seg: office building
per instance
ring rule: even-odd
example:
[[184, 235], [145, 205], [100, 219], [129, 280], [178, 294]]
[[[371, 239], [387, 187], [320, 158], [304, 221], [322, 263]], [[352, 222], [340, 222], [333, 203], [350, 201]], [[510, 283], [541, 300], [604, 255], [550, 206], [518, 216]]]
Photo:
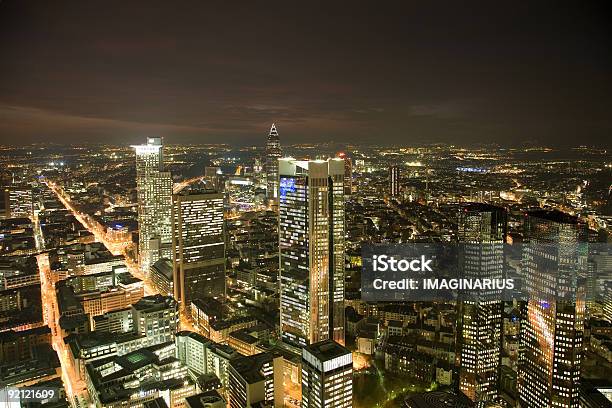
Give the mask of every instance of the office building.
[[134, 328], [132, 310], [131, 306], [121, 309], [107, 312], [102, 315], [94, 316], [92, 319], [92, 329], [99, 332], [122, 333], [132, 332]]
[[268, 407], [281, 408], [284, 406], [284, 396], [283, 381], [284, 365], [282, 356], [269, 353], [262, 353], [251, 356], [241, 356], [230, 361], [229, 366], [229, 404], [230, 408], [246, 408], [264, 406]]
[[240, 356], [238, 352], [230, 346], [213, 342], [212, 342], [207, 345], [206, 360], [207, 372], [215, 375], [219, 379], [221, 384], [224, 389], [227, 389], [229, 382], [229, 365], [232, 360]]
[[124, 355], [115, 355], [107, 358], [90, 361], [85, 365], [84, 380], [94, 405], [98, 407], [141, 407], [145, 404], [163, 396], [169, 407], [180, 407], [185, 405], [185, 398], [197, 394], [197, 388], [195, 383], [187, 379], [187, 368], [175, 358], [161, 355], [151, 348], [143, 348]]
[[189, 397], [185, 398], [186, 408], [227, 408], [227, 403], [221, 395], [215, 390], [211, 390]]
[[161, 258], [150, 267], [149, 276], [151, 283], [159, 293], [165, 296], [174, 296], [174, 280], [173, 263], [171, 259]]
[[25, 185], [21, 186], [13, 186], [5, 188], [5, 204], [6, 218], [32, 217], [34, 212], [33, 201], [33, 196], [32, 187]]
[[139, 265], [144, 274], [148, 273], [149, 267], [162, 257], [171, 258], [171, 204], [173, 184], [171, 176], [169, 172], [164, 171], [163, 158], [163, 147], [161, 138], [147, 138], [147, 144], [133, 146], [136, 154], [136, 184], [138, 192], [139, 252]]
[[204, 172], [204, 180], [209, 188], [213, 189], [221, 193], [224, 190], [223, 175], [220, 167], [216, 166], [206, 166]]
[[352, 355], [350, 351], [334, 341], [328, 340], [309, 345], [302, 350], [302, 408], [317, 408], [330, 407], [343, 408], [352, 407], [352, 394], [353, 386], [352, 382], [353, 368]]
[[179, 319], [176, 301], [171, 297], [167, 297], [160, 295], [153, 295], [144, 297], [132, 305], [132, 313], [134, 330], [137, 334], [146, 336], [151, 339], [154, 344], [162, 343], [170, 341], [174, 341], [174, 336], [179, 326]]
[[281, 338], [285, 343], [298, 347], [329, 339], [344, 343], [344, 257], [345, 253], [344, 232], [344, 161], [340, 159], [298, 161], [289, 158], [279, 160], [280, 183], [279, 190], [280, 313]]
[[344, 192], [345, 196], [350, 196], [352, 193], [352, 162], [351, 158], [347, 156], [346, 152], [339, 152], [336, 157], [340, 158], [344, 160]]
[[174, 293], [182, 308], [188, 308], [192, 300], [198, 297], [207, 296], [217, 298], [223, 298], [225, 294], [225, 249], [224, 226], [224, 203], [223, 194], [212, 191], [202, 190], [187, 190], [173, 196], [172, 217], [173, 266], [174, 270]]
[[[502, 320], [503, 306], [501, 300], [501, 291], [484, 290], [472, 297], [458, 303], [459, 312], [457, 348], [460, 353], [459, 378], [459, 388], [468, 398], [478, 406], [483, 406], [499, 400], [499, 376], [501, 360]], [[507, 215], [504, 209], [486, 204], [474, 203], [463, 206], [459, 212], [458, 237], [460, 248], [460, 269], [464, 278], [473, 279], [502, 279], [504, 275], [504, 245], [507, 229]]]
[[587, 247], [584, 227], [576, 217], [557, 211], [536, 210], [526, 213], [523, 253], [525, 283], [529, 294], [529, 300], [523, 305], [521, 326], [517, 384], [520, 406], [524, 408], [541, 407], [576, 407], [579, 403], [580, 375], [584, 349], [583, 343], [585, 316], [585, 275]]
[[390, 167], [389, 168], [389, 192], [390, 196], [394, 197], [398, 197], [400, 193], [400, 170], [399, 166], [395, 165]]
[[282, 155], [282, 151], [280, 145], [279, 136], [274, 123], [273, 123], [267, 138], [266, 149], [265, 169], [267, 184], [267, 193], [268, 199], [277, 200], [278, 196], [278, 184], [279, 168], [278, 159], [280, 159]]
[[180, 331], [175, 335], [176, 351], [176, 356], [188, 369], [193, 378], [195, 379], [199, 376], [207, 373], [207, 347], [211, 342], [211, 341], [198, 333], [187, 331]]

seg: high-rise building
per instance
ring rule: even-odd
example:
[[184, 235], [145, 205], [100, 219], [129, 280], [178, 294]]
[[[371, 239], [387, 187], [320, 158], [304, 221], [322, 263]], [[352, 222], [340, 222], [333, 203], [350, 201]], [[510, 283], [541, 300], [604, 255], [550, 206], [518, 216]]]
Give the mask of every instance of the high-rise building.
[[204, 296], [219, 298], [225, 296], [225, 249], [224, 226], [224, 203], [223, 194], [207, 190], [185, 190], [173, 196], [172, 215], [172, 231], [175, 298], [181, 303], [181, 307], [187, 308], [193, 299]]
[[281, 159], [282, 151], [280, 145], [279, 136], [274, 123], [273, 123], [267, 138], [265, 168], [267, 183], [267, 195], [269, 199], [277, 200], [278, 196], [278, 182], [279, 170], [278, 159]]
[[398, 165], [394, 165], [389, 168], [389, 194], [394, 197], [399, 196], [400, 192], [400, 169]]
[[352, 380], [353, 372], [352, 352], [332, 340], [328, 340], [313, 344], [302, 349], [302, 408], [321, 408], [326, 407], [347, 408], [352, 407], [352, 393], [353, 387]]
[[339, 152], [336, 157], [340, 158], [344, 160], [344, 192], [345, 196], [350, 196], [352, 193], [352, 162], [351, 158], [347, 156], [346, 152]]
[[284, 342], [297, 347], [301, 347], [324, 340], [331, 339], [344, 344], [344, 279], [345, 271], [344, 256], [345, 252], [344, 233], [344, 161], [340, 159], [298, 161], [289, 158], [279, 160], [280, 183], [279, 188], [279, 232], [280, 318], [281, 337]]
[[[503, 305], [501, 301], [501, 291], [483, 290], [472, 297], [458, 302], [459, 312], [458, 348], [460, 352], [459, 385], [461, 391], [479, 407], [496, 402], [499, 398], [499, 376], [501, 360], [502, 322]], [[460, 269], [464, 278], [475, 279], [504, 279], [504, 245], [507, 228], [507, 215], [505, 209], [486, 204], [474, 203], [463, 206], [459, 214], [458, 235], [460, 250]]]
[[612, 281], [607, 281], [604, 285], [602, 297], [603, 318], [608, 321], [612, 323]]
[[163, 170], [163, 147], [161, 138], [147, 138], [147, 144], [133, 146], [136, 153], [136, 182], [138, 194], [139, 250], [139, 265], [143, 273], [148, 273], [149, 267], [162, 257], [171, 258], [171, 204], [173, 183], [170, 173]]
[[229, 363], [229, 404], [230, 408], [239, 408], [261, 406], [280, 408], [284, 407], [284, 391], [283, 384], [284, 364], [282, 356], [266, 352], [250, 356], [243, 356], [232, 359]]
[[204, 179], [208, 184], [209, 187], [219, 192], [223, 192], [223, 181], [222, 173], [220, 167], [216, 166], [206, 166], [204, 172]]
[[31, 187], [25, 185], [23, 186], [13, 186], [5, 188], [5, 202], [6, 218], [32, 217], [33, 213], [33, 193]]
[[524, 408], [557, 407], [577, 407], [579, 403], [580, 374], [584, 348], [583, 344], [585, 316], [585, 282], [584, 277], [588, 247], [585, 238], [584, 227], [576, 217], [558, 211], [536, 210], [526, 213], [523, 253], [524, 277], [529, 299], [523, 306], [520, 339], [517, 386], [520, 406]]

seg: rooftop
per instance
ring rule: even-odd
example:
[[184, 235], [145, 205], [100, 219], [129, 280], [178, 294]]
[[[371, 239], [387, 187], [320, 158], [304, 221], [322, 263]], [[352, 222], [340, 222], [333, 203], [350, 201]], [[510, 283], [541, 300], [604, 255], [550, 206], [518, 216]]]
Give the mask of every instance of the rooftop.
[[185, 399], [189, 407], [194, 408], [205, 408], [209, 406], [208, 404], [223, 401], [224, 403], [224, 399], [221, 396], [217, 391], [213, 390], [214, 391], [209, 391], [188, 397]]
[[158, 311], [172, 307], [172, 308], [176, 308], [176, 303], [172, 297], [168, 296], [163, 296], [159, 294], [144, 297], [131, 306], [136, 310], [140, 311], [153, 312]]
[[154, 271], [160, 275], [171, 281], [173, 280], [173, 268], [171, 260], [165, 258], [161, 258], [153, 264], [150, 268], [153, 272]]
[[273, 361], [274, 357], [271, 353], [260, 353], [252, 356], [241, 356], [230, 361], [230, 365], [234, 371], [240, 375], [247, 383], [251, 384], [263, 381], [265, 378], [261, 372], [264, 365]]
[[538, 218], [564, 224], [578, 224], [578, 218], [572, 215], [557, 210], [538, 209], [534, 210], [531, 210], [526, 213], [530, 217]]
[[338, 343], [331, 340], [324, 340], [326, 341], [318, 342], [304, 348], [304, 349], [321, 361], [327, 361], [343, 355], [350, 354], [350, 351]]

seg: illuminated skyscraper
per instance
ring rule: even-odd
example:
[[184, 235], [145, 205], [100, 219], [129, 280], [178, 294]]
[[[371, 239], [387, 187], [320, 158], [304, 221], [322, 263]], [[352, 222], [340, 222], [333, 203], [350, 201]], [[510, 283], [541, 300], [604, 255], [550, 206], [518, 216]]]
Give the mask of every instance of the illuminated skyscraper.
[[399, 196], [400, 192], [400, 170], [399, 166], [394, 165], [394, 166], [389, 167], [389, 194], [394, 197]]
[[220, 297], [225, 296], [225, 249], [224, 226], [224, 203], [223, 194], [213, 191], [186, 190], [173, 196], [172, 214], [174, 281], [175, 298], [181, 303], [181, 307], [188, 307], [192, 299], [203, 296]]
[[34, 212], [33, 201], [33, 196], [32, 187], [25, 185], [21, 186], [13, 186], [5, 188], [5, 202], [6, 218], [28, 217], [32, 217]]
[[350, 196], [352, 192], [352, 162], [351, 158], [347, 156], [345, 152], [338, 152], [337, 157], [344, 160], [344, 167], [345, 171], [344, 176], [344, 193], [346, 196]]
[[281, 159], [282, 151], [280, 145], [279, 136], [274, 123], [273, 123], [267, 138], [265, 168], [267, 183], [267, 198], [276, 200], [278, 197], [278, 184], [279, 168], [278, 159]]
[[147, 144], [132, 146], [136, 153], [136, 182], [138, 193], [139, 248], [139, 261], [140, 269], [147, 274], [150, 266], [162, 257], [171, 258], [171, 202], [173, 182], [170, 173], [163, 171], [163, 147], [161, 138], [147, 138]]
[[[499, 374], [501, 359], [502, 315], [503, 308], [500, 291], [486, 290], [469, 299], [459, 302], [459, 316], [458, 347], [460, 351], [459, 380], [460, 390], [479, 407], [497, 401], [499, 397]], [[481, 203], [465, 205], [460, 212], [458, 226], [458, 237], [461, 249], [460, 264], [463, 277], [473, 279], [504, 279], [504, 244], [507, 228], [507, 216], [504, 209]]]
[[216, 166], [206, 166], [204, 173], [204, 179], [208, 184], [211, 188], [217, 190], [218, 192], [222, 192], [224, 188], [222, 180], [222, 175], [220, 167]]
[[290, 159], [280, 159], [279, 164], [280, 181], [279, 190], [280, 314], [281, 335], [284, 342], [299, 347], [329, 339], [344, 344], [344, 256], [345, 252], [344, 233], [344, 161], [340, 159], [301, 161]]
[[352, 372], [353, 368], [352, 353], [344, 347], [330, 340], [306, 346], [302, 351], [302, 408], [322, 408], [327, 407], [348, 408], [352, 407]]
[[520, 406], [524, 408], [561, 407], [579, 407], [580, 372], [582, 360], [585, 312], [585, 275], [587, 247], [584, 235], [584, 228], [577, 218], [557, 211], [538, 210], [527, 213], [525, 221], [525, 242], [523, 250], [523, 258], [525, 282], [530, 298], [523, 307], [520, 340], [517, 386]]

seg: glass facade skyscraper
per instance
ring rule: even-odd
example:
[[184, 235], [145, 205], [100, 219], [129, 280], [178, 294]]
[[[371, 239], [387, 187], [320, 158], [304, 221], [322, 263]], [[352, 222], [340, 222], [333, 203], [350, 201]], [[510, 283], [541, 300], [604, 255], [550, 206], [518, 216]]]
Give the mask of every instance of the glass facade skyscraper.
[[188, 307], [192, 299], [203, 296], [208, 296], [217, 298], [225, 296], [225, 266], [224, 201], [223, 194], [212, 191], [187, 190], [173, 196], [172, 217], [174, 281], [175, 298], [181, 303], [181, 307]]
[[588, 246], [585, 239], [584, 228], [577, 218], [558, 211], [538, 210], [527, 212], [525, 220], [525, 242], [523, 252], [524, 279], [530, 298], [523, 307], [520, 339], [518, 376], [517, 383], [520, 407], [525, 408], [558, 407], [575, 407], [579, 405], [580, 374], [583, 355], [583, 343], [585, 319], [585, 283], [584, 276]]
[[171, 258], [171, 203], [173, 182], [169, 172], [164, 171], [163, 160], [163, 146], [161, 138], [147, 138], [147, 144], [133, 146], [136, 154], [136, 182], [138, 194], [139, 251], [139, 265], [143, 273], [148, 273], [149, 267], [162, 257]]
[[274, 123], [273, 123], [267, 138], [266, 149], [265, 169], [267, 185], [267, 198], [276, 200], [278, 197], [278, 180], [279, 170], [278, 159], [281, 159], [282, 151], [280, 145], [279, 136]]
[[344, 161], [340, 159], [301, 161], [290, 159], [280, 159], [279, 164], [279, 228], [280, 314], [281, 337], [284, 342], [299, 347], [329, 339], [344, 344], [344, 256], [345, 250], [344, 235]]
[[[476, 298], [460, 301], [459, 306], [458, 348], [460, 352], [459, 379], [459, 389], [479, 407], [498, 400], [499, 373], [501, 361], [502, 315], [503, 307], [499, 290], [486, 290], [476, 294]], [[458, 234], [460, 249], [460, 267], [464, 278], [475, 279], [502, 279], [504, 275], [504, 245], [507, 228], [507, 215], [504, 209], [487, 204], [473, 203], [464, 206], [459, 213]]]
[[389, 167], [389, 194], [394, 197], [399, 196], [400, 192], [400, 170], [399, 166], [394, 165], [394, 166]]

